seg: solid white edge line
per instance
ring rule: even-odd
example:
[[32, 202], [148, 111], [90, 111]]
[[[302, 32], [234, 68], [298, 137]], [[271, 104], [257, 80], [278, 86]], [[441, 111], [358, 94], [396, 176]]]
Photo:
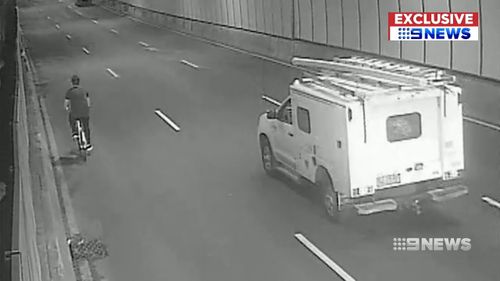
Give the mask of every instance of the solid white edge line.
[[464, 116], [463, 119], [472, 123], [476, 123], [475, 124], [490, 128], [491, 129], [498, 131], [500, 131], [500, 126], [499, 126], [489, 123], [482, 121], [469, 117]]
[[88, 56], [90, 53], [90, 52], [87, 48], [83, 47], [82, 48], [83, 52], [87, 54]]
[[277, 105], [275, 106], [280, 106], [281, 104], [280, 102], [272, 98], [265, 95], [263, 95], [262, 98], [264, 100], [271, 103], [272, 104]]
[[197, 69], [200, 67], [186, 60], [181, 60], [181, 64], [182, 63]]
[[144, 47], [149, 47], [149, 44], [145, 43], [146, 42], [139, 41], [138, 44]]
[[354, 281], [356, 280], [352, 277], [338, 265], [319, 249], [303, 235], [300, 233], [296, 233], [294, 236], [298, 241], [315, 255], [340, 276], [343, 280], [348, 281]]
[[176, 124], [160, 110], [158, 108], [156, 111], [155, 109], [155, 114], [168, 124], [171, 128], [177, 132], [181, 131], [180, 130], [180, 127]]
[[115, 78], [119, 78], [119, 75], [112, 70], [113, 69], [108, 68], [106, 69], [109, 74]]
[[483, 195], [482, 200], [485, 202], [490, 205], [499, 209], [500, 209], [500, 202], [497, 201], [489, 197], [485, 196], [484, 197]]

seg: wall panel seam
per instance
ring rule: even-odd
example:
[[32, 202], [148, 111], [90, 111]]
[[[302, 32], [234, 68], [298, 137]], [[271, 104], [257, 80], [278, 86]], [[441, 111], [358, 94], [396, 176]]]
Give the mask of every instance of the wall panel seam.
[[382, 45], [381, 47], [382, 42], [381, 31], [381, 24], [380, 7], [380, 0], [377, 0], [376, 4], [377, 6], [377, 15], [378, 33], [378, 52], [379, 54], [383, 53], [381, 51]]
[[358, 33], [359, 41], [359, 49], [362, 50], [362, 29], [361, 25], [362, 19], [361, 15], [360, 0], [357, 0], [358, 19]]
[[482, 16], [482, 0], [478, 0], [479, 10], [479, 23], [480, 27], [479, 28], [479, 39], [480, 49], [479, 68], [479, 75], [481, 76], [483, 75], [483, 71], [484, 63], [483, 65], [484, 51], [484, 47], [483, 32], [482, 23], [483, 25]]
[[340, 0], [341, 6], [341, 42], [342, 47], [345, 47], [345, 37], [344, 32], [345, 34], [344, 17], [344, 1], [342, 0]]
[[[427, 42], [425, 41], [423, 41], [423, 63], [425, 64], [427, 61]], [[422, 0], [422, 12], [425, 12], [425, 0]]]

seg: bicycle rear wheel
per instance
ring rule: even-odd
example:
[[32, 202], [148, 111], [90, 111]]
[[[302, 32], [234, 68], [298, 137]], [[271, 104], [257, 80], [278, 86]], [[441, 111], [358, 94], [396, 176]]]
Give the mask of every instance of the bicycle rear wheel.
[[78, 147], [80, 155], [80, 156], [84, 162], [85, 161], [87, 160], [86, 139], [85, 134], [81, 125], [81, 121], [79, 120], [77, 120], [78, 137]]

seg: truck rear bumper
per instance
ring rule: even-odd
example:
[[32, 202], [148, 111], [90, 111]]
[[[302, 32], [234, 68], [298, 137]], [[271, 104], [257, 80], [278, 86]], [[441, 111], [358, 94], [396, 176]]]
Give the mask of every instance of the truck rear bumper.
[[410, 207], [415, 205], [422, 201], [442, 202], [468, 194], [468, 187], [461, 184], [432, 189], [424, 191], [392, 198], [388, 197], [377, 199], [373, 199], [367, 202], [359, 202], [353, 203], [353, 205], [359, 215], [368, 215], [388, 211], [395, 211], [401, 207]]

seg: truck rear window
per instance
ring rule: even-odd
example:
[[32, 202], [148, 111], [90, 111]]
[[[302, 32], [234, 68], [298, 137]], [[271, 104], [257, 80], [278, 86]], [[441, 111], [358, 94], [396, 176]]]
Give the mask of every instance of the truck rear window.
[[421, 133], [421, 115], [418, 113], [408, 113], [410, 114], [399, 115], [395, 115], [388, 118], [386, 123], [387, 127], [387, 138], [389, 142], [394, 142], [412, 139], [420, 137]]

